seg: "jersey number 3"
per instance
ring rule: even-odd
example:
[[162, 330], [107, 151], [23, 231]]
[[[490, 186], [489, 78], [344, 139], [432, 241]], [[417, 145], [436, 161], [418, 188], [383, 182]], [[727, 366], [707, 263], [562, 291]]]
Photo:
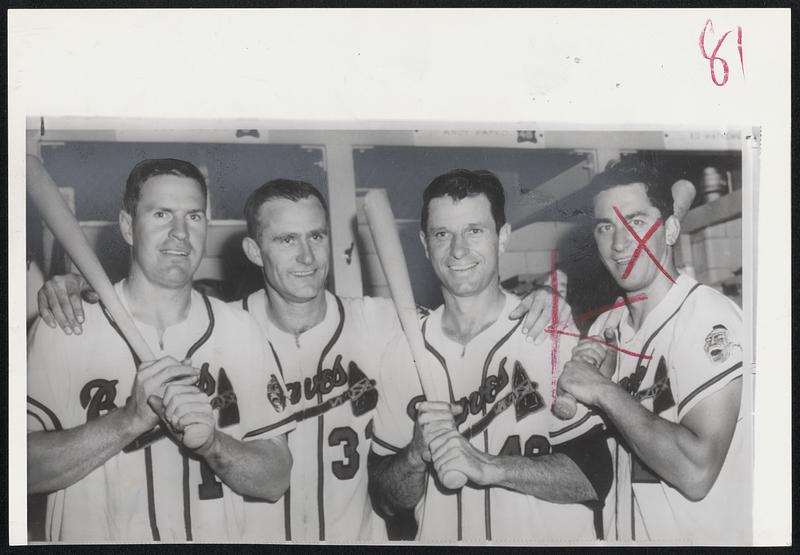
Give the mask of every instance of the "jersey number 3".
[[348, 480], [353, 478], [359, 469], [360, 463], [360, 456], [357, 449], [359, 444], [359, 436], [351, 427], [338, 427], [333, 429], [329, 435], [328, 443], [330, 447], [341, 445], [343, 449], [344, 459], [340, 461], [334, 461], [331, 466], [334, 476], [341, 480]]

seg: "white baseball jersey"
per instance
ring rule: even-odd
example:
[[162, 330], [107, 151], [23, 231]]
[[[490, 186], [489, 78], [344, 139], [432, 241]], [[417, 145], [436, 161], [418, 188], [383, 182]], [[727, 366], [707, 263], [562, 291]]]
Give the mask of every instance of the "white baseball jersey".
[[[742, 376], [742, 318], [740, 308], [713, 288], [699, 284], [687, 275], [680, 275], [665, 297], [646, 317], [637, 333], [630, 327], [628, 307], [624, 306], [601, 315], [593, 325], [589, 335], [601, 335], [606, 326], [616, 330], [620, 348], [626, 351], [618, 353], [615, 379], [650, 411], [671, 422], [678, 423], [699, 403]], [[623, 444], [610, 440], [616, 478], [606, 503], [606, 539], [702, 544], [750, 542], [752, 461], [743, 448], [745, 438], [744, 415], [740, 414], [727, 456], [714, 486], [703, 500], [695, 502], [686, 498], [676, 489], [662, 481], [626, 450]]]
[[[531, 457], [550, 453], [552, 446], [580, 436], [603, 422], [580, 404], [577, 415], [569, 421], [558, 420], [550, 411], [555, 381], [576, 342], [571, 336], [559, 336], [555, 373], [552, 362], [552, 342], [548, 340], [539, 345], [527, 342], [519, 329], [522, 320], [510, 320], [509, 315], [520, 300], [507, 292], [505, 305], [496, 322], [463, 346], [445, 336], [442, 330], [443, 307], [439, 307], [424, 320], [422, 326], [428, 357], [424, 364], [433, 372], [451, 402], [461, 403], [466, 420], [455, 419], [459, 429], [477, 449], [495, 455], [523, 455]], [[488, 541], [525, 544], [596, 539], [593, 512], [584, 505], [551, 503], [526, 494], [499, 487], [474, 487], [469, 484], [456, 493], [442, 488], [430, 472], [423, 498], [414, 510], [419, 525], [417, 540], [431, 543], [460, 541], [480, 543]], [[394, 454], [412, 440], [416, 405], [423, 397], [408, 348], [399, 342], [384, 357], [381, 372], [383, 387], [392, 392], [377, 408], [372, 450], [382, 456]]]
[[376, 406], [383, 402], [383, 389], [378, 390], [377, 373], [380, 356], [387, 342], [399, 332], [400, 326], [392, 303], [384, 298], [340, 298], [326, 291], [326, 315], [321, 323], [297, 336], [277, 328], [267, 317], [267, 295], [261, 290], [249, 296], [244, 303], [263, 329], [262, 342], [268, 343], [280, 368], [289, 393], [290, 411], [299, 419], [288, 439], [294, 462], [290, 489], [279, 504], [259, 506], [260, 518], [267, 522], [283, 523], [281, 534], [261, 539], [312, 542], [327, 540], [337, 542], [378, 542], [387, 540], [386, 524], [372, 509], [367, 490], [367, 461], [371, 440], [371, 421]]
[[[74, 484], [47, 496], [46, 540], [78, 543], [164, 541], [238, 541], [247, 534], [243, 499], [218, 479], [208, 465], [164, 436], [143, 447], [119, 453]], [[237, 439], [265, 439], [289, 431], [291, 422], [279, 427], [270, 427], [284, 418], [286, 394], [277, 367], [266, 348], [259, 327], [249, 314], [192, 291], [190, 312], [185, 320], [166, 329], [160, 342], [155, 328], [136, 320], [136, 325], [157, 358], [170, 355], [179, 360], [188, 359], [202, 371], [199, 387], [210, 396], [219, 429]], [[28, 432], [71, 429], [123, 406], [130, 394], [137, 366], [133, 352], [99, 304], [85, 306], [85, 333], [68, 336], [37, 321], [32, 329], [28, 345]], [[114, 287], [125, 305], [125, 296], [120, 282]]]

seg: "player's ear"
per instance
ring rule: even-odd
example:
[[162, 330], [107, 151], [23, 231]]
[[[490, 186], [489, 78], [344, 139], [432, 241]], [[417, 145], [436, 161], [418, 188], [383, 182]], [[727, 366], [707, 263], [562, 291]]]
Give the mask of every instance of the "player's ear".
[[247, 235], [242, 241], [242, 248], [247, 258], [254, 264], [260, 267], [263, 267], [263, 260], [261, 254], [260, 248], [256, 241]]
[[667, 246], [672, 247], [677, 242], [680, 235], [680, 221], [676, 216], [672, 215], [668, 217], [665, 223], [665, 237]]
[[132, 216], [125, 210], [120, 210], [118, 220], [121, 233], [126, 243], [131, 247], [133, 243], [132, 220]]
[[430, 259], [427, 243], [427, 236], [425, 232], [421, 230], [420, 229], [419, 236], [420, 240], [427, 259]]
[[500, 228], [498, 233], [499, 237], [499, 253], [503, 253], [505, 250], [510, 239], [511, 232], [511, 228], [510, 224], [506, 223]]

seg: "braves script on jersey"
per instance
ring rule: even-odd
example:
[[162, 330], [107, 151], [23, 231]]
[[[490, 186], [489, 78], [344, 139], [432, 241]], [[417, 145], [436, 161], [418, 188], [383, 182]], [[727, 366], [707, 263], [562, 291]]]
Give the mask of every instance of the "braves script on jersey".
[[[620, 347], [642, 356], [619, 355], [614, 379], [649, 410], [671, 422], [679, 423], [697, 404], [742, 376], [741, 311], [734, 303], [710, 287], [701, 285], [687, 275], [680, 275], [668, 293], [646, 318], [637, 333], [628, 324], [628, 310], [625, 306], [600, 316], [589, 333], [601, 335], [606, 326], [617, 330]], [[616, 468], [616, 480], [606, 504], [607, 539], [644, 540], [684, 543], [733, 543], [750, 541], [750, 506], [751, 460], [744, 449], [743, 415], [740, 414], [727, 456], [714, 486], [702, 501], [693, 502], [654, 475], [622, 446], [612, 441], [611, 449]]]
[[[246, 535], [243, 499], [219, 480], [204, 462], [178, 446], [170, 439], [163, 436], [146, 447], [120, 452], [76, 483], [47, 497], [46, 540], [67, 542], [214, 541], [239, 540]], [[284, 433], [293, 427], [290, 422], [262, 434], [250, 433], [285, 419], [284, 402], [268, 400], [268, 382], [278, 387], [279, 398], [286, 398], [275, 363], [265, 347], [258, 325], [248, 314], [192, 291], [190, 312], [185, 320], [165, 330], [161, 349], [155, 328], [137, 321], [137, 326], [157, 358], [170, 355], [179, 360], [190, 357], [192, 365], [202, 369], [199, 387], [209, 396], [219, 429], [237, 439], [263, 439]], [[124, 405], [131, 391], [137, 366], [131, 349], [99, 305], [86, 306], [85, 334], [67, 336], [38, 322], [31, 331], [28, 350], [28, 432], [74, 428]], [[121, 281], [115, 285], [117, 293], [126, 305]]]
[[[477, 449], [496, 455], [522, 455], [533, 457], [550, 453], [553, 445], [575, 438], [602, 424], [599, 418], [581, 405], [571, 421], [559, 421], [549, 412], [552, 398], [551, 345], [548, 341], [538, 345], [526, 342], [519, 328], [521, 321], [511, 321], [508, 316], [520, 300], [507, 293], [505, 307], [494, 323], [463, 347], [442, 333], [442, 306], [423, 321], [423, 333], [429, 358], [424, 362], [426, 371], [436, 372], [444, 394], [464, 409], [456, 419], [458, 428]], [[430, 542], [463, 540], [469, 542], [531, 543], [564, 540], [591, 540], [596, 538], [592, 510], [582, 505], [550, 503], [525, 494], [498, 487], [479, 488], [468, 485], [458, 492], [445, 491], [431, 473], [423, 498], [414, 510], [419, 524], [418, 540]], [[373, 450], [380, 455], [391, 455], [412, 440], [416, 404], [423, 398], [408, 349], [399, 344], [384, 356], [381, 373], [384, 387], [393, 393], [378, 406], [374, 427]], [[575, 339], [565, 338], [560, 341], [558, 369], [570, 358]]]
[[[321, 323], [297, 336], [278, 329], [267, 317], [267, 297], [263, 290], [249, 296], [244, 303], [263, 329], [262, 343], [269, 343], [287, 386], [289, 410], [297, 421], [296, 429], [287, 437], [294, 461], [289, 492], [276, 505], [264, 504], [258, 508], [268, 536], [261, 539], [305, 541], [381, 541], [387, 539], [384, 522], [372, 509], [367, 490], [367, 458], [370, 446], [370, 424], [376, 405], [383, 401], [376, 382], [380, 355], [387, 341], [398, 333], [400, 327], [392, 303], [384, 299], [341, 299], [326, 291], [326, 315]], [[279, 531], [274, 530], [275, 523], [284, 524]]]

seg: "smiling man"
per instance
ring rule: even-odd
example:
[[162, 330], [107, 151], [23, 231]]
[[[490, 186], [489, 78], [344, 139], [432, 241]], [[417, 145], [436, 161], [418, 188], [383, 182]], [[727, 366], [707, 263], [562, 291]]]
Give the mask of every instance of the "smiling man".
[[716, 291], [676, 271], [672, 252], [680, 232], [680, 223], [673, 213], [673, 198], [653, 167], [633, 157], [624, 158], [596, 177], [590, 186], [594, 201], [594, 235], [601, 260], [625, 295], [618, 309], [601, 314], [590, 330], [591, 339], [580, 341], [558, 384], [582, 402], [602, 411], [619, 434], [612, 443], [617, 476], [609, 498], [606, 522], [610, 539], [702, 544], [736, 544], [750, 541], [750, 487], [752, 470], [744, 449], [744, 424], [740, 413], [743, 368], [741, 311], [734, 303]]
[[[288, 388], [286, 419], [272, 426], [297, 423], [287, 440], [294, 459], [290, 490], [279, 503], [248, 502], [245, 506], [249, 519], [262, 524], [245, 538], [249, 541], [344, 542], [379, 542], [388, 539], [385, 523], [373, 509], [368, 494], [367, 460], [372, 440], [371, 423], [376, 407], [396, 395], [392, 387], [384, 387], [379, 379], [380, 357], [392, 340], [404, 341], [392, 302], [381, 298], [342, 298], [326, 290], [331, 261], [329, 215], [324, 196], [312, 185], [302, 181], [278, 179], [263, 184], [249, 195], [244, 211], [248, 234], [241, 244], [248, 259], [262, 269], [264, 288], [233, 304], [246, 308], [262, 327], [260, 343], [268, 346]], [[50, 281], [40, 294], [40, 307], [48, 323], [83, 332], [78, 322], [80, 277], [69, 276]], [[551, 316], [551, 293], [543, 289], [521, 302], [517, 299], [509, 316], [519, 320], [521, 337], [537, 338]], [[569, 308], [564, 301], [559, 306], [561, 319], [569, 319]]]
[[288, 487], [291, 461], [284, 434], [292, 423], [282, 423], [285, 403], [267, 403], [268, 390], [286, 398], [277, 367], [262, 342], [258, 324], [245, 312], [193, 291], [191, 281], [204, 254], [207, 228], [205, 179], [194, 165], [180, 160], [162, 159], [141, 161], [129, 175], [119, 222], [123, 237], [131, 249], [131, 267], [127, 278], [114, 285], [117, 293], [157, 360], [139, 361], [104, 307], [92, 304], [85, 312], [88, 333], [68, 336], [36, 322], [30, 333], [28, 348], [28, 493], [47, 493], [46, 540], [68, 542], [225, 541], [241, 539], [250, 524], [244, 517], [244, 495], [275, 501]]
[[[440, 284], [445, 302], [421, 323], [428, 356], [421, 365], [436, 376], [444, 402], [422, 396], [408, 348], [398, 340], [382, 359], [381, 379], [392, 395], [377, 408], [370, 466], [373, 503], [387, 513], [414, 507], [419, 526], [418, 539], [427, 542], [470, 542], [535, 543], [597, 539], [599, 512], [611, 481], [611, 463], [600, 420], [583, 406], [571, 421], [558, 421], [551, 413], [553, 372], [559, 372], [574, 343], [569, 337], [561, 340], [556, 369], [552, 365], [551, 343], [535, 344], [528, 342], [508, 315], [519, 300], [502, 289], [499, 282], [499, 258], [508, 243], [511, 229], [505, 220], [503, 187], [492, 173], [455, 170], [434, 179], [424, 192], [420, 238]], [[466, 486], [454, 492], [444, 487], [439, 478], [453, 470], [469, 478]]]

